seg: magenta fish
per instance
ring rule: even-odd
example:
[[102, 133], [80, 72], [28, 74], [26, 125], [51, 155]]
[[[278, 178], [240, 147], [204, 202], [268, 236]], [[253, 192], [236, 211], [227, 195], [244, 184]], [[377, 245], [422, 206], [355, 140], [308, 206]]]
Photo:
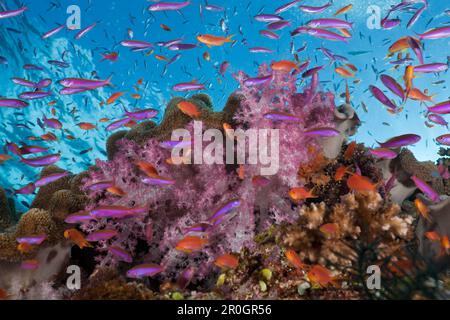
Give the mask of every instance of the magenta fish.
[[111, 75], [108, 79], [104, 80], [96, 80], [77, 78], [66, 78], [59, 81], [59, 83], [63, 86], [67, 88], [76, 88], [91, 89], [95, 89], [106, 86], [110, 86], [112, 77]]
[[52, 29], [45, 33], [41, 36], [42, 39], [46, 39], [58, 33], [64, 29], [65, 27], [65, 25], [61, 25], [57, 27], [53, 29]]
[[145, 184], [152, 185], [173, 185], [177, 182], [175, 180], [164, 177], [156, 176], [152, 177], [147, 177], [143, 179], [142, 178], [142, 182]]
[[434, 202], [436, 202], [440, 201], [440, 197], [438, 193], [430, 186], [419, 178], [413, 175], [412, 177], [411, 175], [411, 181], [412, 179], [416, 186], [419, 190], [420, 190], [428, 197]]
[[95, 219], [94, 217], [84, 211], [76, 213], [73, 214], [67, 215], [64, 221], [69, 224], [75, 224], [88, 222]]
[[29, 104], [28, 102], [16, 99], [2, 98], [0, 98], [0, 107], [14, 108], [17, 109], [24, 108], [28, 106], [29, 106]]
[[31, 236], [15, 238], [18, 243], [26, 243], [32, 245], [39, 245], [43, 243], [46, 239], [48, 237], [44, 234], [40, 234], [42, 235]]
[[274, 121], [286, 121], [299, 122], [301, 119], [298, 117], [294, 115], [284, 112], [271, 112], [263, 115], [264, 118]]
[[[380, 78], [382, 82], [390, 91], [398, 96], [404, 101], [405, 99], [405, 93], [402, 87], [401, 86], [396, 80], [389, 76], [384, 74], [380, 76]], [[375, 89], [374, 89], [377, 94], [379, 94], [377, 90]], [[374, 92], [371, 93], [375, 96]], [[386, 98], [388, 102], [390, 100]], [[392, 109], [391, 105], [389, 107]]]
[[128, 263], [132, 263], [133, 259], [131, 254], [122, 248], [117, 246], [110, 246], [109, 248], [108, 246], [108, 251], [114, 256], [121, 261], [127, 262]]
[[447, 146], [450, 146], [450, 134], [446, 134], [442, 135], [436, 138], [436, 140], [439, 144]]
[[370, 91], [376, 99], [384, 105], [393, 110], [397, 110], [397, 106], [376, 86], [370, 85], [369, 88]]
[[418, 20], [427, 7], [427, 5], [424, 5], [414, 13], [414, 14], [409, 21], [408, 20], [407, 27], [408, 29], [412, 27]]
[[260, 30], [259, 33], [263, 36], [269, 39], [276, 40], [277, 40], [281, 37], [279, 35], [269, 30]]
[[37, 270], [39, 267], [39, 262], [36, 260], [26, 260], [22, 262], [20, 268], [24, 270]]
[[195, 268], [191, 267], [187, 267], [180, 275], [178, 279], [177, 280], [177, 285], [179, 289], [184, 290], [190, 283], [195, 273]]
[[299, 9], [304, 12], [309, 13], [314, 13], [312, 14], [320, 13], [324, 12], [327, 9], [332, 5], [332, 2], [330, 2], [322, 6], [299, 6]]
[[428, 116], [428, 120], [436, 124], [448, 127], [448, 122], [441, 116], [437, 114], [430, 113]]
[[92, 89], [84, 88], [71, 88], [67, 87], [60, 90], [59, 93], [62, 95], [71, 95], [85, 92], [90, 90]]
[[419, 40], [413, 37], [408, 37], [408, 44], [415, 54], [419, 60], [420, 64], [424, 64], [424, 60], [422, 48], [422, 45]]
[[53, 92], [38, 91], [35, 91], [31, 92], [25, 92], [20, 94], [19, 97], [20, 98], [26, 100], [32, 100], [45, 98], [53, 94], [51, 93]]
[[419, 34], [420, 39], [427, 39], [425, 40], [432, 39], [441, 39], [445, 38], [450, 37], [450, 26], [446, 26], [444, 27], [440, 27], [429, 30], [422, 34]]
[[420, 141], [421, 139], [422, 138], [418, 135], [414, 134], [406, 134], [398, 136], [397, 136], [390, 139], [383, 143], [377, 142], [382, 148], [397, 148], [406, 146], [414, 144]]
[[190, 4], [190, 1], [187, 1], [183, 2], [160, 2], [153, 4], [148, 7], [148, 10], [153, 12], [162, 11], [177, 11], [182, 9], [186, 7]]
[[0, 19], [8, 18], [17, 16], [21, 14], [29, 8], [26, 7], [22, 7], [22, 8], [14, 10], [2, 11], [0, 13]]
[[101, 230], [93, 232], [86, 236], [86, 240], [90, 242], [95, 242], [109, 240], [117, 236], [118, 234], [118, 232], [116, 230], [104, 229], [105, 230]]
[[206, 222], [202, 222], [197, 224], [196, 224], [185, 229], [184, 232], [185, 234], [190, 233], [203, 233], [209, 230], [213, 225], [210, 223]]
[[124, 118], [115, 121], [108, 125], [106, 128], [107, 131], [112, 131], [122, 127], [130, 122], [132, 120], [129, 118]]
[[146, 109], [144, 109], [132, 111], [132, 112], [125, 110], [125, 115], [129, 117], [131, 119], [138, 120], [142, 120], [154, 118], [158, 113], [158, 111], [154, 109], [150, 108]]
[[146, 263], [148, 264], [143, 264], [136, 266], [131, 269], [127, 271], [126, 275], [130, 278], [134, 278], [138, 279], [146, 277], [151, 277], [160, 273], [164, 270], [162, 266], [151, 263]]
[[332, 137], [340, 135], [340, 132], [333, 128], [323, 127], [321, 128], [317, 128], [311, 129], [304, 131], [304, 135], [306, 136], [315, 137]]
[[12, 82], [19, 85], [31, 88], [36, 88], [37, 86], [38, 85], [34, 82], [21, 78], [13, 77], [15, 78], [11, 78]]
[[134, 40], [123, 40], [125, 41], [121, 41], [120, 44], [125, 47], [128, 47], [134, 49], [146, 49], [152, 47], [152, 44], [144, 41]]
[[205, 85], [200, 83], [193, 82], [189, 82], [185, 83], [181, 83], [175, 84], [171, 89], [177, 92], [186, 92], [193, 91], [204, 90], [205, 89]]
[[275, 10], [275, 14], [279, 14], [284, 12], [288, 10], [297, 4], [301, 0], [296, 0], [289, 2], [279, 7]]
[[145, 207], [140, 207], [132, 208], [121, 206], [100, 206], [90, 211], [91, 216], [98, 218], [123, 218], [133, 216], [144, 213], [148, 212], [148, 209]]
[[81, 30], [75, 35], [75, 39], [78, 40], [80, 39], [94, 28], [97, 24], [98, 23], [94, 23], [85, 28]]
[[176, 147], [179, 148], [187, 148], [192, 146], [192, 141], [190, 140], [176, 141], [172, 140], [168, 140], [160, 143], [160, 146], [165, 149], [172, 149]]
[[59, 161], [62, 155], [58, 154], [51, 154], [53, 155], [48, 155], [40, 157], [25, 159], [27, 158], [21, 158], [21, 162], [22, 162], [30, 166], [37, 167], [47, 166], [55, 163]]
[[389, 19], [385, 18], [381, 20], [381, 25], [383, 29], [389, 30], [394, 28], [401, 24], [401, 20], [399, 19]]
[[39, 179], [34, 183], [36, 187], [42, 187], [49, 184], [54, 182], [62, 178], [67, 177], [70, 173], [66, 171], [66, 172], [57, 173], [51, 174], [47, 176], [43, 177]]
[[36, 185], [35, 187], [34, 183], [30, 183], [25, 186], [15, 191], [16, 194], [28, 195], [33, 194], [36, 189]]
[[416, 66], [414, 66], [414, 72], [417, 73], [437, 73], [445, 71], [448, 69], [448, 65], [444, 63], [432, 63], [430, 64], [424, 64]]
[[219, 72], [223, 77], [230, 64], [228, 61], [225, 61], [220, 65]]
[[273, 22], [268, 25], [267, 28], [270, 30], [280, 30], [285, 28], [286, 27], [291, 25], [291, 22], [287, 20], [281, 20], [279, 21]]
[[174, 43], [176, 44], [172, 44], [169, 46], [167, 48], [172, 51], [189, 50], [199, 47], [198, 46], [197, 44], [183, 43]]
[[433, 113], [440, 114], [446, 114], [450, 113], [450, 100], [447, 101], [443, 102], [442, 102], [435, 105], [431, 107], [428, 107], [428, 111]]
[[241, 200], [240, 199], [237, 199], [230, 201], [221, 207], [216, 211], [215, 210], [214, 214], [207, 220], [215, 225], [218, 220], [240, 206], [241, 202]]
[[273, 53], [273, 50], [265, 47], [251, 47], [250, 49], [249, 47], [249, 52], [254, 53]]
[[375, 149], [370, 149], [369, 152], [371, 155], [377, 158], [384, 159], [395, 159], [398, 155], [396, 152], [386, 148], [379, 148]]
[[348, 29], [352, 29], [353, 27], [353, 23], [348, 22], [344, 20], [338, 19], [325, 18], [323, 19], [315, 19], [311, 20], [306, 24], [308, 27], [315, 28], [329, 28]]
[[262, 76], [253, 78], [248, 78], [245, 80], [244, 80], [243, 84], [248, 87], [256, 86], [260, 85], [265, 84], [272, 81], [273, 77], [272, 73], [271, 75], [266, 76]]
[[281, 16], [272, 14], [259, 14], [254, 17], [254, 19], [260, 22], [270, 23], [280, 21], [284, 19]]
[[102, 191], [112, 187], [115, 185], [114, 181], [108, 180], [109, 181], [104, 181], [96, 182], [85, 187], [89, 190], [92, 191]]
[[55, 129], [60, 129], [62, 128], [62, 124], [58, 119], [54, 118], [46, 118], [46, 116], [44, 116], [43, 121], [44, 124], [48, 127]]
[[37, 146], [25, 145], [20, 148], [19, 147], [20, 153], [20, 155], [26, 155], [31, 154], [40, 153], [48, 151], [48, 149], [43, 147]]
[[337, 41], [348, 42], [349, 40], [350, 39], [334, 32], [325, 29], [313, 28], [307, 28], [306, 33], [314, 37], [333, 41]]

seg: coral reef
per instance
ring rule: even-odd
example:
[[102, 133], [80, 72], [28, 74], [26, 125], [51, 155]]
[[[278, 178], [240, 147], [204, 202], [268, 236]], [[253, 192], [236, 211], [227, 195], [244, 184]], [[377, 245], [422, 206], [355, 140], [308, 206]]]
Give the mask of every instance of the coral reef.
[[9, 199], [6, 194], [4, 190], [0, 186], [0, 232], [6, 229], [14, 224], [15, 216], [14, 202]]

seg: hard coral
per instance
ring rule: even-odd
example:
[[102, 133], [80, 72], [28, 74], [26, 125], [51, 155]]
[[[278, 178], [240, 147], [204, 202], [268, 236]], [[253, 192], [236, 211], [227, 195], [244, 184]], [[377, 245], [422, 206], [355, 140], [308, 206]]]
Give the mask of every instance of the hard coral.
[[12, 202], [8, 198], [4, 190], [0, 186], [0, 232], [6, 229], [12, 225], [13, 225], [15, 218], [14, 206], [13, 208], [12, 206]]

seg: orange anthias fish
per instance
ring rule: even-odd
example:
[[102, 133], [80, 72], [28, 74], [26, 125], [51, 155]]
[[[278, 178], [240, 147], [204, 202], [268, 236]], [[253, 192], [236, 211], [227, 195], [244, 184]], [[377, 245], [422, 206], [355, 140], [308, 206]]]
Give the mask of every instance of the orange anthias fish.
[[344, 177], [347, 172], [348, 169], [349, 168], [343, 165], [337, 169], [335, 173], [334, 178], [337, 181], [341, 181]]
[[346, 69], [342, 67], [337, 67], [335, 70], [338, 74], [344, 77], [355, 77], [353, 76], [355, 75]]
[[57, 137], [52, 133], [48, 133], [41, 135], [40, 138], [45, 141], [56, 141], [57, 139]]
[[353, 191], [361, 192], [368, 191], [372, 191], [372, 192], [376, 191], [376, 184], [374, 184], [369, 178], [357, 174], [353, 174], [347, 181], [347, 187]]
[[155, 167], [151, 164], [144, 161], [137, 161], [136, 164], [140, 170], [144, 172], [147, 176], [151, 177], [158, 176], [158, 173]]
[[432, 241], [439, 241], [441, 240], [441, 236], [435, 231], [428, 231], [430, 232], [425, 232], [424, 234], [426, 238]]
[[316, 198], [316, 196], [310, 191], [312, 190], [307, 190], [306, 188], [302, 187], [295, 187], [297, 188], [293, 188], [289, 191], [289, 195], [293, 201], [300, 201], [312, 198]]
[[188, 253], [189, 253], [201, 250], [208, 243], [207, 239], [196, 236], [187, 236], [178, 242], [175, 249], [181, 251]]
[[0, 164], [1, 164], [6, 161], [12, 158], [10, 155], [4, 154], [0, 154]]
[[423, 93], [420, 89], [414, 88], [413, 87], [409, 93], [409, 96], [408, 96], [410, 99], [422, 102], [432, 102], [434, 97], [434, 95], [428, 96], [424, 91]]
[[328, 284], [333, 283], [334, 279], [333, 278], [330, 271], [326, 268], [320, 265], [316, 265], [312, 267], [312, 268], [307, 274], [308, 279], [314, 284], [318, 284], [322, 287], [326, 287]]
[[410, 47], [409, 42], [409, 37], [402, 37], [394, 43], [389, 47], [389, 51], [391, 54], [408, 49]]
[[353, 71], [356, 72], [359, 70], [357, 68], [354, 64], [350, 63], [346, 63], [345, 65]]
[[18, 244], [17, 249], [17, 250], [23, 254], [27, 253], [33, 250], [33, 245], [25, 242], [23, 243]]
[[108, 118], [103, 118], [99, 119], [99, 123], [100, 122], [102, 123], [107, 122], [111, 120]]
[[351, 4], [347, 5], [341, 8], [334, 13], [334, 16], [339, 16], [337, 15], [343, 14], [349, 11], [354, 7], [352, 6], [354, 5]]
[[224, 254], [216, 259], [214, 263], [217, 266], [224, 269], [235, 269], [239, 265], [239, 261], [237, 257], [235, 255], [229, 254]]
[[427, 207], [423, 201], [418, 198], [417, 197], [414, 201], [415, 206], [418, 211], [426, 220], [431, 221], [431, 219], [429, 213], [430, 212], [428, 207]]
[[126, 194], [126, 192], [121, 189], [122, 188], [115, 186], [111, 186], [113, 187], [110, 187], [106, 189], [108, 192], [117, 196], [125, 196]]
[[203, 57], [204, 60], [209, 61], [211, 60], [211, 57], [209, 52], [204, 52]]
[[292, 61], [286, 60], [280, 60], [282, 61], [273, 62], [271, 66], [272, 70], [284, 72], [288, 73], [292, 71], [293, 69], [297, 69], [298, 71], [298, 67], [296, 63]]
[[182, 112], [190, 117], [195, 118], [200, 116], [201, 114], [201, 113], [196, 105], [188, 101], [181, 101], [181, 102], [177, 104], [177, 106]]
[[405, 87], [406, 97], [409, 97], [409, 95], [413, 87], [414, 69], [415, 68], [411, 65], [410, 65], [405, 68], [404, 78], [403, 76]]
[[346, 82], [346, 86], [345, 97], [346, 104], [350, 104], [351, 100], [350, 90], [349, 89], [348, 82]]
[[169, 58], [166, 57], [162, 55], [155, 55], [155, 57], [157, 60], [164, 61], [169, 61]]
[[76, 244], [80, 249], [83, 249], [85, 247], [92, 247], [92, 245], [87, 241], [82, 233], [75, 229], [68, 229], [64, 231], [64, 236], [65, 238], [70, 240]]
[[96, 125], [95, 125], [91, 123], [82, 122], [84, 123], [79, 123], [78, 126], [79, 127], [82, 129], [87, 131], [88, 130], [92, 130], [96, 128]]
[[322, 225], [319, 229], [320, 231], [327, 235], [332, 235], [337, 233], [339, 228], [338, 229], [338, 225], [335, 223], [330, 223]]
[[227, 37], [223, 37], [206, 34], [205, 35], [201, 35], [197, 36], [197, 40], [202, 43], [207, 45], [208, 47], [215, 46], [222, 46], [223, 44], [232, 42], [234, 41], [230, 39], [234, 36], [232, 35]]
[[356, 149], [357, 143], [354, 141], [348, 145], [348, 146], [345, 152], [344, 153], [344, 159], [347, 161], [349, 161], [353, 156]]
[[352, 35], [349, 30], [341, 28], [338, 29], [338, 30], [344, 37], [351, 38], [352, 36]]
[[447, 236], [443, 236], [441, 239], [441, 249], [440, 256], [442, 256], [446, 254], [448, 254], [450, 248], [450, 244], [449, 237]]
[[132, 98], [137, 100], [141, 99], [141, 95], [137, 94], [132, 94], [131, 96]]
[[304, 269], [305, 265], [301, 260], [297, 253], [293, 250], [292, 249], [288, 249], [285, 253], [285, 255], [288, 261], [295, 267], [299, 269]]
[[240, 180], [244, 180], [245, 176], [245, 169], [244, 165], [240, 164], [238, 169], [237, 170], [238, 176]]
[[172, 29], [168, 26], [164, 24], [160, 24], [160, 27], [165, 31], [166, 31], [170, 32], [171, 30]]
[[125, 92], [117, 92], [115, 93], [114, 93], [107, 99], [106, 104], [109, 105], [113, 103], [119, 98], [125, 94]]

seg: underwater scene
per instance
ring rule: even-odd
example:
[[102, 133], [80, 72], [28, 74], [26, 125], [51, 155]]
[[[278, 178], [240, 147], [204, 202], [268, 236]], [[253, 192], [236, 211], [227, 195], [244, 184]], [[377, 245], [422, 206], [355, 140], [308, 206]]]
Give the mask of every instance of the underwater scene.
[[0, 300], [446, 300], [450, 299], [450, 91], [450, 1], [433, 0], [227, 0], [156, 1], [146, 0], [0, 0]]

